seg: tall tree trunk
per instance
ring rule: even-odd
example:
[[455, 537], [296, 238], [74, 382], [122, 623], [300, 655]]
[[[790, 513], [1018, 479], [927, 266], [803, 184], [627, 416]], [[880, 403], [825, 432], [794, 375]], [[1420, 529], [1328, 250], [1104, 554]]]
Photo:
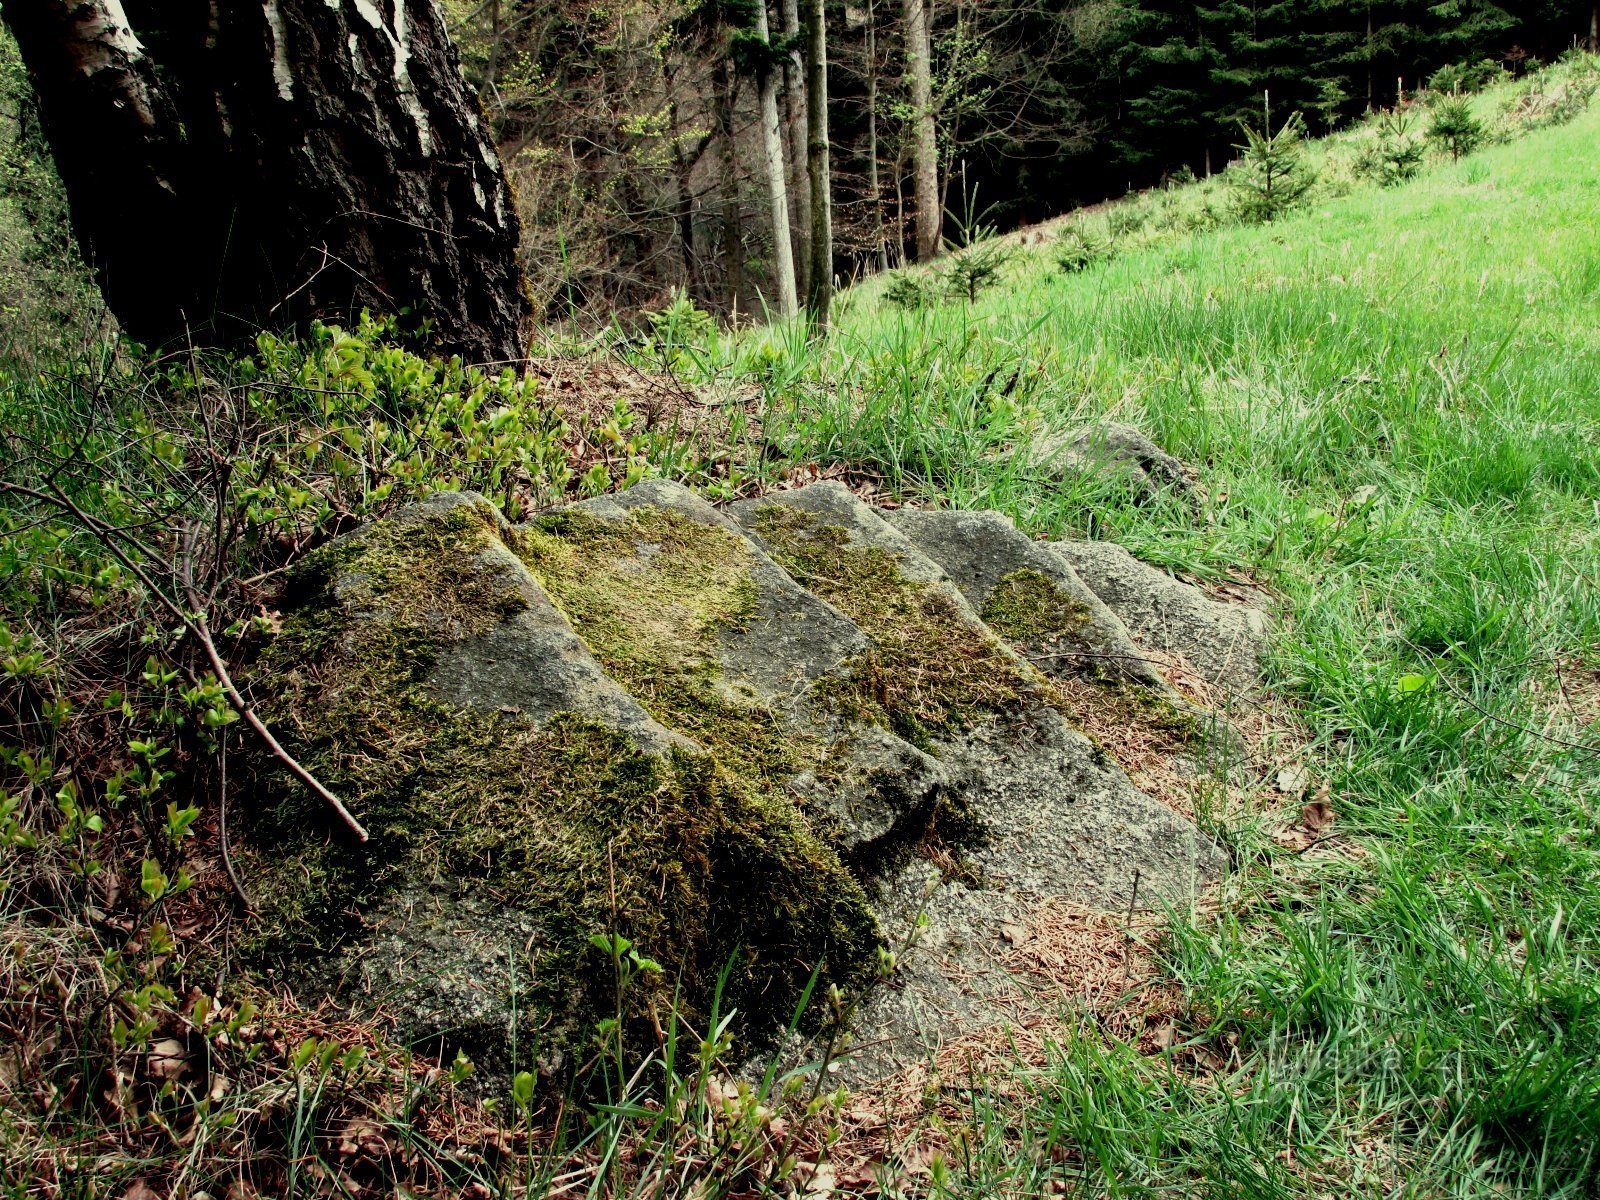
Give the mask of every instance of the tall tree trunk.
[[[775, 281], [779, 313], [783, 318], [792, 318], [799, 310], [789, 213], [783, 136], [779, 120], [775, 81], [770, 65], [763, 62], [757, 73], [762, 132], [764, 167], [770, 201]], [[762, 43], [770, 43], [770, 30], [765, 0], [755, 0], [756, 32]]]
[[886, 242], [880, 172], [877, 112], [879, 91], [874, 0], [868, 0], [865, 37], [866, 41], [867, 99], [866, 103], [868, 194], [872, 207], [873, 235], [875, 239], [877, 268], [881, 273], [889, 270], [889, 257]]
[[718, 80], [716, 110], [720, 149], [719, 186], [722, 206], [723, 270], [728, 311], [736, 320], [743, 289], [743, 233], [738, 181], [736, 137], [734, 123], [736, 74], [730, 60], [723, 56], [717, 67]]
[[480, 100], [486, 101], [496, 90], [500, 60], [507, 33], [502, 24], [500, 5], [500, 0], [489, 0], [490, 48], [479, 89]]
[[912, 111], [912, 161], [915, 208], [917, 261], [927, 261], [937, 256], [941, 248], [943, 217], [939, 196], [936, 128], [932, 102], [931, 36], [929, 25], [928, 0], [905, 0], [905, 60], [910, 79], [910, 96]]
[[828, 323], [833, 289], [833, 247], [828, 102], [827, 38], [825, 0], [807, 0], [807, 30], [806, 89], [809, 126], [807, 164], [809, 180], [811, 220], [810, 244], [811, 254], [808, 306], [819, 329], [825, 329]]
[[[694, 240], [694, 197], [691, 188], [691, 163], [684, 151], [683, 134], [678, 106], [675, 100], [669, 103], [669, 121], [674, 166], [673, 185], [675, 194], [673, 204], [680, 254], [684, 275], [684, 290], [691, 297], [699, 300], [698, 271]], [[671, 80], [669, 75], [668, 84], [670, 89]]]
[[1366, 35], [1365, 44], [1366, 66], [1366, 107], [1368, 112], [1373, 111], [1375, 102], [1374, 84], [1374, 30], [1371, 0], [1368, 0], [1366, 11]]
[[1592, 6], [1590, 27], [1589, 46], [1591, 53], [1600, 53], [1600, 3], [1596, 3]]
[[800, 51], [801, 34], [799, 0], [780, 0], [783, 33], [789, 48], [783, 60], [782, 76], [787, 159], [789, 170], [789, 192], [792, 204], [792, 229], [798, 288], [802, 294], [808, 293], [810, 286], [810, 247], [811, 225], [810, 197], [806, 180], [809, 142], [808, 119], [807, 78]]
[[110, 308], [131, 337], [161, 345], [194, 337], [238, 342], [262, 328], [303, 325], [315, 317], [342, 319], [364, 307], [426, 317], [441, 348], [479, 362], [523, 359], [529, 303], [518, 263], [518, 223], [509, 189], [434, 0], [130, 0], [131, 17], [120, 0], [4, 0], [3, 14], [27, 65], [82, 249], [93, 265]]

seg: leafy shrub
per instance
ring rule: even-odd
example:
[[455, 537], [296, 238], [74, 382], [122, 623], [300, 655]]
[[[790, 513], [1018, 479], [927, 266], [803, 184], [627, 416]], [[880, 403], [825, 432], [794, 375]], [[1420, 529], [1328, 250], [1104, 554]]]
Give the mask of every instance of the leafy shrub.
[[1526, 131], [1563, 125], [1574, 119], [1588, 108], [1596, 91], [1596, 82], [1591, 78], [1578, 77], [1553, 84], [1544, 77], [1539, 77], [1506, 103], [1505, 116], [1512, 125]]
[[1202, 232], [1218, 228], [1229, 222], [1229, 215], [1224, 209], [1219, 207], [1208, 198], [1197, 206], [1186, 211], [1182, 217], [1183, 227], [1186, 232]]
[[1120, 241], [1135, 235], [1143, 230], [1147, 222], [1146, 214], [1136, 204], [1126, 202], [1110, 206], [1106, 214], [1108, 233], [1113, 241]]
[[1190, 164], [1184, 163], [1164, 176], [1162, 182], [1163, 188], [1167, 190], [1186, 187], [1197, 182], [1198, 178]]
[[1414, 121], [1404, 109], [1384, 112], [1379, 118], [1374, 135], [1362, 143], [1353, 163], [1356, 176], [1388, 187], [1397, 186], [1414, 178], [1420, 172], [1425, 156], [1425, 145], [1414, 129]]
[[[355, 330], [316, 324], [305, 338], [292, 341], [265, 335], [259, 339], [259, 357], [239, 365], [245, 422], [265, 430], [255, 452], [239, 465], [234, 482], [250, 528], [300, 540], [316, 530], [367, 520], [428, 492], [444, 489], [479, 490], [502, 504], [512, 518], [563, 493], [571, 477], [563, 441], [568, 429], [558, 413], [537, 403], [535, 382], [508, 369], [493, 377], [459, 362], [425, 359], [396, 344], [394, 322], [363, 315]], [[218, 382], [204, 373], [170, 380], [179, 398], [189, 388], [215, 388]]]
[[657, 357], [664, 369], [672, 371], [683, 367], [685, 358], [692, 358], [696, 349], [710, 342], [717, 332], [716, 317], [698, 307], [684, 289], [674, 289], [667, 305], [647, 315], [652, 332], [643, 348]]
[[1015, 256], [1015, 248], [1006, 242], [993, 240], [970, 247], [952, 257], [945, 269], [944, 278], [947, 291], [953, 296], [971, 303], [976, 301], [980, 294], [997, 284], [1004, 268]]
[[1474, 115], [1469, 99], [1462, 95], [1456, 94], [1441, 98], [1434, 104], [1426, 136], [1447, 151], [1455, 161], [1479, 148], [1487, 136], [1486, 126]]
[[1339, 80], [1334, 78], [1324, 78], [1314, 81], [1316, 97], [1309, 106], [1318, 116], [1324, 132], [1332, 134], [1340, 120], [1341, 111], [1349, 100], [1349, 96]]
[[1240, 126], [1246, 140], [1237, 146], [1243, 157], [1228, 170], [1227, 181], [1233, 195], [1233, 206], [1240, 219], [1248, 223], [1267, 223], [1299, 206], [1316, 182], [1316, 174], [1304, 156], [1305, 123], [1298, 113], [1292, 114], [1274, 134], [1270, 124], [1270, 115], [1263, 113], [1267, 120], [1259, 130], [1244, 122]]
[[883, 295], [886, 301], [898, 308], [908, 311], [917, 311], [931, 306], [938, 301], [938, 282], [925, 271], [902, 270], [892, 273]]

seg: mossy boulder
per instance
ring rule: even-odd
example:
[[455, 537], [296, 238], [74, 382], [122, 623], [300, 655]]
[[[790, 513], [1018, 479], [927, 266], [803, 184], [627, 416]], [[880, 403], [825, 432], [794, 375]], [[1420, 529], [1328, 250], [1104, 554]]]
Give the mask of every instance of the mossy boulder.
[[878, 868], [886, 851], [916, 837], [933, 820], [949, 788], [939, 762], [885, 727], [834, 703], [832, 697], [857, 686], [869, 638], [838, 609], [804, 588], [727, 519], [686, 488], [666, 481], [647, 481], [617, 496], [588, 501], [535, 519], [524, 528], [521, 553], [605, 667], [664, 725], [696, 741], [739, 777], [792, 795], [822, 838], [865, 871]]
[[[1222, 871], [1223, 855], [1186, 819], [1137, 789], [1112, 756], [1075, 726], [1072, 702], [986, 622], [955, 577], [901, 529], [835, 483], [732, 505], [729, 510], [782, 567], [842, 609], [872, 640], [879, 688], [857, 699], [886, 722], [905, 722], [960, 783], [963, 808], [979, 831], [955, 856], [915, 860], [873, 888], [873, 901], [894, 939], [919, 930], [892, 987], [879, 989], [860, 1011], [858, 1037], [867, 1047], [855, 1069], [869, 1076], [921, 1058], [944, 1038], [992, 1021], [995, 1004], [1026, 989], [1000, 965], [1006, 931], [1040, 905], [1064, 903], [1112, 908], [1187, 903]], [[973, 521], [965, 548], [950, 540], [937, 547], [971, 588], [985, 571], [994, 579], [972, 591], [987, 606], [994, 590], [1020, 570], [1050, 567], [1050, 581], [1068, 580], [1065, 569], [1031, 557], [1019, 567], [1016, 529], [1000, 518]], [[1027, 634], [1076, 610], [1053, 588], [1039, 613], [1020, 606], [1015, 619]]]
[[[258, 953], [305, 982], [395, 1013], [407, 1037], [462, 1048], [494, 1066], [557, 1065], [584, 1046], [591, 1024], [615, 1006], [611, 963], [589, 943], [596, 934], [621, 933], [666, 969], [629, 997], [641, 1013], [679, 989], [689, 1014], [703, 1014], [722, 966], [734, 961], [726, 1001], [745, 1012], [754, 1031], [783, 1020], [816, 965], [842, 982], [855, 978], [879, 945], [876, 922], [858, 883], [789, 798], [766, 777], [729, 770], [695, 739], [666, 728], [606, 672], [524, 560], [540, 561], [542, 532], [512, 529], [481, 497], [443, 494], [324, 548], [301, 569], [288, 597], [283, 630], [256, 670], [257, 692], [272, 695], [266, 714], [292, 739], [303, 762], [344, 799], [371, 831], [370, 843], [356, 844], [331, 827], [312, 799], [288, 789], [254, 822], [251, 870], [261, 911]], [[714, 598], [697, 613], [708, 629], [743, 619]]]
[[707, 1015], [720, 972], [731, 963], [723, 1000], [750, 1046], [785, 1022], [813, 972], [849, 988], [865, 985], [883, 947], [932, 918], [891, 985], [874, 991], [860, 1011], [867, 1074], [921, 1053], [928, 1040], [987, 1021], [988, 1005], [1018, 985], [995, 961], [1001, 932], [1035, 906], [1183, 903], [1220, 871], [1221, 855], [1187, 820], [1134, 786], [1112, 752], [1085, 732], [1067, 676], [1147, 707], [1165, 685], [1133, 664], [1065, 668], [1060, 647], [1141, 658], [1138, 646], [1067, 562], [992, 515], [897, 514], [891, 522], [834, 483], [714, 509], [680, 486], [657, 481], [509, 525], [481, 497], [441, 494], [321, 549], [299, 569], [284, 600], [284, 628], [254, 668], [262, 708], [305, 764], [346, 801], [373, 835], [357, 845], [303, 792], [286, 785], [265, 795], [249, 831], [249, 870], [261, 911], [251, 954], [301, 987], [396, 1017], [404, 1035], [450, 1054], [458, 1045], [498, 1073], [537, 1064], [550, 1072], [587, 1054], [616, 1005], [613, 965], [591, 940], [618, 933], [658, 964], [625, 998], [640, 1035], [675, 1001], [693, 1023]]

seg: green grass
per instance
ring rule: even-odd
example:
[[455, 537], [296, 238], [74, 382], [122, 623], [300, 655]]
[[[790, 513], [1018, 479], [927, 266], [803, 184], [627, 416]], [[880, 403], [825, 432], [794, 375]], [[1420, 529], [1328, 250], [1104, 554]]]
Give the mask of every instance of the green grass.
[[[1342, 830], [1358, 850], [1307, 862], [1248, 828], [1225, 830], [1238, 864], [1218, 915], [1174, 925], [1165, 965], [1187, 998], [1174, 1061], [1203, 1048], [1226, 1066], [1197, 1078], [1084, 1032], [1064, 1034], [1053, 1066], [1025, 1073], [1026, 1104], [973, 1101], [971, 1150], [947, 1182], [952, 1195], [1027, 1194], [1055, 1179], [1087, 1194], [1273, 1196], [1594, 1195], [1600, 1158], [1600, 790], [1590, 729], [1600, 643], [1600, 113], [1592, 112], [1384, 191], [1360, 186], [1272, 226], [1150, 236], [1108, 265], [1066, 276], [1045, 246], [1014, 262], [1004, 283], [979, 299], [906, 314], [880, 301], [881, 284], [848, 293], [825, 351], [808, 348], [794, 331], [760, 331], [712, 348], [708, 361], [763, 377], [776, 410], [767, 427], [789, 456], [876, 470], [892, 488], [960, 506], [996, 506], [1035, 532], [1113, 537], [1143, 556], [1206, 576], [1244, 569], [1280, 592], [1286, 606], [1274, 682], [1301, 709]], [[1051, 484], [1016, 450], [1043, 432], [1102, 415], [1132, 422], [1200, 469], [1209, 497], [1201, 522], [1176, 505], [1137, 507], [1109, 483]]]

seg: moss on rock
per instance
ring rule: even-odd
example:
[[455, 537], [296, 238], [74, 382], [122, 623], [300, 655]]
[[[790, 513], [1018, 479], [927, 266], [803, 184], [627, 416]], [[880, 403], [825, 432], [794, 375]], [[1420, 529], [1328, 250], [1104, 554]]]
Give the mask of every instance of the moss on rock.
[[718, 660], [718, 641], [729, 632], [748, 624], [756, 615], [757, 591], [751, 576], [751, 546], [731, 530], [699, 522], [668, 508], [633, 509], [627, 521], [606, 520], [573, 507], [539, 517], [518, 530], [517, 552], [606, 669], [663, 725], [696, 741], [738, 778], [762, 787], [781, 785], [817, 747], [784, 723], [751, 693], [727, 682]]
[[1022, 568], [1003, 576], [992, 589], [981, 611], [981, 618], [1003, 637], [1018, 643], [1037, 643], [1061, 638], [1081, 629], [1092, 616], [1087, 606], [1040, 571]]
[[944, 587], [906, 577], [895, 554], [878, 546], [853, 544], [847, 530], [800, 508], [774, 504], [757, 508], [752, 525], [775, 559], [802, 584], [843, 611], [872, 640], [872, 646], [833, 687], [834, 702], [860, 716], [883, 725], [923, 750], [982, 721], [1014, 716], [1038, 697], [1039, 679], [981, 626], [964, 619], [956, 600]]
[[[314, 554], [294, 582], [283, 630], [256, 670], [272, 721], [292, 734], [301, 760], [350, 805], [373, 835], [364, 846], [332, 834], [314, 799], [286, 789], [252, 829], [260, 954], [285, 962], [329, 955], [330, 977], [358, 963], [370, 990], [406, 988], [408, 967], [375, 948], [374, 926], [423, 897], [459, 924], [461, 948], [518, 930], [513, 979], [487, 979], [445, 939], [428, 973], [492, 995], [413, 1008], [410, 1034], [464, 1044], [493, 1061], [509, 1038], [543, 1029], [545, 1062], [582, 1043], [585, 1027], [615, 1005], [609, 962], [588, 944], [592, 934], [619, 931], [668, 968], [662, 996], [680, 983], [689, 1013], [702, 1012], [720, 967], [739, 954], [727, 1000], [753, 1019], [752, 1029], [784, 1017], [817, 961], [827, 961], [830, 978], [848, 979], [871, 959], [877, 927], [858, 885], [778, 789], [761, 785], [782, 757], [772, 748], [723, 746], [714, 720], [672, 723], [703, 738], [674, 740], [642, 714], [618, 716], [633, 703], [599, 673], [507, 543], [513, 544], [580, 624], [603, 660], [668, 714], [679, 694], [709, 695], [715, 681], [690, 661], [697, 638], [747, 611], [733, 547], [701, 545], [674, 560], [699, 563], [692, 579], [666, 580], [655, 593], [620, 575], [579, 577], [574, 561], [622, 561], [600, 523], [570, 512], [518, 533], [484, 502], [442, 498], [367, 528]], [[495, 702], [493, 689], [465, 704], [444, 702], [433, 677], [443, 657], [469, 642], [485, 664], [502, 652], [538, 671], [537, 641], [555, 628], [550, 670], [584, 675], [593, 704], [551, 714]], [[480, 914], [497, 908], [519, 919], [485, 926]], [[663, 539], [702, 536], [663, 520]]]

